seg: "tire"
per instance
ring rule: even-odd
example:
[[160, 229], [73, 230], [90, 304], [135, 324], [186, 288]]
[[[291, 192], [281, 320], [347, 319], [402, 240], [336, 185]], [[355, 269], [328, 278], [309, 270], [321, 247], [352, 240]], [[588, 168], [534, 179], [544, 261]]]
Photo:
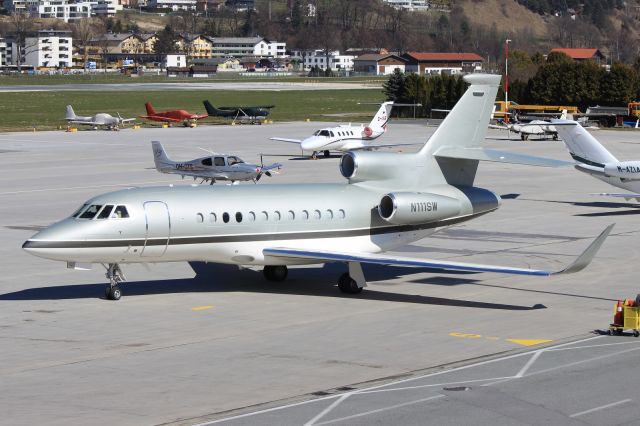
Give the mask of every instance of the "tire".
[[110, 288], [108, 298], [109, 300], [113, 300], [116, 301], [121, 299], [122, 293], [121, 289], [117, 286], [114, 286]]
[[640, 336], [640, 332], [638, 330], [634, 330], [633, 332], [633, 336], [637, 338]]
[[330, 152], [329, 150], [325, 150], [323, 154], [325, 158], [329, 158], [330, 156]]
[[269, 281], [278, 282], [284, 281], [288, 275], [288, 268], [284, 265], [268, 265], [264, 267], [263, 272], [264, 277]]
[[338, 281], [338, 286], [340, 290], [344, 293], [351, 294], [357, 294], [362, 292], [362, 287], [358, 287], [356, 281], [352, 279], [348, 273], [343, 273], [340, 277]]

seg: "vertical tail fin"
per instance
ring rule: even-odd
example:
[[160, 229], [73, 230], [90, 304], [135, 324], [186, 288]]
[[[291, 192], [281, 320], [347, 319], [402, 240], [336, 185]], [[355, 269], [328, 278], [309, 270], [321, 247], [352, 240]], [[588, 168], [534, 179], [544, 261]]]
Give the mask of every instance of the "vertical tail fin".
[[391, 101], [382, 103], [379, 109], [376, 114], [373, 118], [368, 127], [372, 129], [375, 132], [382, 132], [386, 129], [386, 125], [389, 119], [392, 107], [393, 107], [393, 101]]
[[147, 115], [156, 115], [156, 111], [155, 110], [151, 104], [152, 103], [149, 102], [145, 103], [146, 111], [147, 111]]
[[206, 99], [203, 103], [207, 112], [208, 115], [213, 116], [217, 115], [218, 110], [207, 100]]
[[76, 115], [71, 105], [67, 105], [66, 108], [66, 114], [65, 119], [70, 120], [76, 119], [77, 116]]
[[485, 138], [501, 78], [501, 75], [477, 74], [469, 74], [463, 79], [471, 85], [443, 121], [419, 153], [419, 155], [426, 156], [434, 153], [440, 148], [444, 146], [463, 148], [479, 147]]
[[152, 149], [154, 156], [154, 160], [155, 166], [158, 171], [162, 172], [169, 167], [169, 169], [173, 162], [167, 155], [161, 143], [157, 141], [152, 141]]
[[552, 121], [560, 137], [564, 142], [572, 157], [579, 162], [594, 166], [603, 167], [604, 164], [618, 161], [615, 157], [590, 134], [585, 128], [576, 122], [563, 120], [554, 120]]

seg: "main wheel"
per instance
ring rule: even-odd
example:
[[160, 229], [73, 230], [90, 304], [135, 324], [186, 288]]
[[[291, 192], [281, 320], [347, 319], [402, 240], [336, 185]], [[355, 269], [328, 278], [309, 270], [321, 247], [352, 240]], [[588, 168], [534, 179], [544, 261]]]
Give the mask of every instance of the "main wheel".
[[264, 277], [269, 281], [274, 281], [278, 282], [283, 281], [287, 278], [288, 274], [288, 268], [284, 265], [266, 265], [263, 270]]
[[117, 286], [109, 287], [107, 299], [112, 300], [120, 300], [120, 299], [122, 295], [121, 289]]
[[317, 158], [317, 152], [315, 151], [314, 150], [311, 156], [311, 159], [316, 160]]
[[362, 291], [362, 287], [359, 287], [354, 279], [352, 279], [348, 273], [343, 273], [340, 277], [338, 281], [338, 286], [341, 291], [348, 294], [357, 294]]
[[633, 336], [637, 338], [638, 337], [640, 336], [640, 332], [638, 330], [634, 330], [633, 332]]
[[330, 152], [329, 150], [325, 150], [324, 153], [323, 152], [325, 158], [329, 158], [330, 156]]

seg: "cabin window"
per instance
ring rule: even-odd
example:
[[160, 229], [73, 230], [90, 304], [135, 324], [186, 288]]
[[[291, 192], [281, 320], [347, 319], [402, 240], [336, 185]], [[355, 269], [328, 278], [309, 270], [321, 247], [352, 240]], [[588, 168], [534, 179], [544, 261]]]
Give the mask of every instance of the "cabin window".
[[309, 212], [307, 210], [303, 210], [301, 216], [303, 220], [308, 220], [309, 218]]
[[196, 222], [199, 223], [203, 223], [204, 221], [204, 217], [202, 213], [197, 213], [196, 216]]
[[216, 157], [215, 156], [214, 161], [215, 166], [225, 166], [225, 162], [224, 157]]
[[334, 215], [333, 216], [333, 211], [330, 209], [329, 208], [326, 212], [326, 219], [329, 220], [333, 219]]
[[116, 207], [112, 215], [110, 216], [113, 218], [128, 218], [129, 216], [128, 212], [125, 206], [120, 205]]
[[331, 131], [329, 131], [329, 135], [332, 137], [334, 137], [334, 133]]
[[212, 159], [210, 158], [206, 158], [201, 161], [202, 165], [208, 166], [212, 166]]
[[314, 219], [321, 219], [321, 212], [318, 210], [314, 210]]
[[229, 156], [227, 159], [229, 167], [235, 164], [243, 163], [243, 159], [242, 161], [240, 158], [233, 156]]
[[236, 212], [235, 217], [237, 223], [241, 223], [243, 218], [243, 216], [241, 212]]
[[72, 214], [71, 217], [77, 217], [87, 206], [87, 204], [84, 204]]
[[267, 212], [266, 211], [262, 211], [261, 214], [261, 220], [264, 221], [268, 221], [269, 217]]
[[111, 212], [113, 208], [113, 205], [106, 205], [102, 210], [97, 217], [97, 219], [105, 219], [109, 218]]
[[248, 214], [248, 220], [252, 222], [256, 220], [256, 216], [254, 212], [252, 211], [251, 210]]
[[228, 223], [230, 218], [228, 213], [226, 212], [224, 212], [222, 216], [223, 221], [224, 223]]
[[345, 211], [343, 209], [339, 209], [341, 210], [338, 210], [338, 218], [343, 219], [346, 217]]
[[293, 220], [295, 219], [295, 215], [294, 211], [290, 210], [289, 210], [287, 214], [287, 216], [289, 220]]
[[79, 218], [84, 219], [93, 219], [98, 212], [102, 206], [103, 205], [92, 205], [84, 211], [80, 216]]
[[215, 213], [211, 212], [209, 215], [209, 219], [210, 223], [215, 223], [217, 220], [217, 215]]
[[278, 211], [274, 211], [274, 220], [276, 221], [280, 221], [281, 219], [281, 213]]

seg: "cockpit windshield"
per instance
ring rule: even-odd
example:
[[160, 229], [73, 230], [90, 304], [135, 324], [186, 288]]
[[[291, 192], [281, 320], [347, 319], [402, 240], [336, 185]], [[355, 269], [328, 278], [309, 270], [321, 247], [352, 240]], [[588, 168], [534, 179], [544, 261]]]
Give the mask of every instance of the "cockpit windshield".
[[103, 205], [91, 204], [93, 205], [85, 204], [79, 208], [71, 217], [79, 219], [107, 219], [128, 218], [129, 216], [126, 206], [121, 205], [114, 207], [114, 205], [105, 205], [103, 209]]
[[228, 158], [227, 156], [228, 165], [231, 166], [235, 164], [242, 163], [244, 163], [244, 161], [238, 157], [233, 156], [229, 156]]
[[317, 132], [316, 131], [316, 136], [330, 136], [330, 132], [327, 130], [321, 130]]

